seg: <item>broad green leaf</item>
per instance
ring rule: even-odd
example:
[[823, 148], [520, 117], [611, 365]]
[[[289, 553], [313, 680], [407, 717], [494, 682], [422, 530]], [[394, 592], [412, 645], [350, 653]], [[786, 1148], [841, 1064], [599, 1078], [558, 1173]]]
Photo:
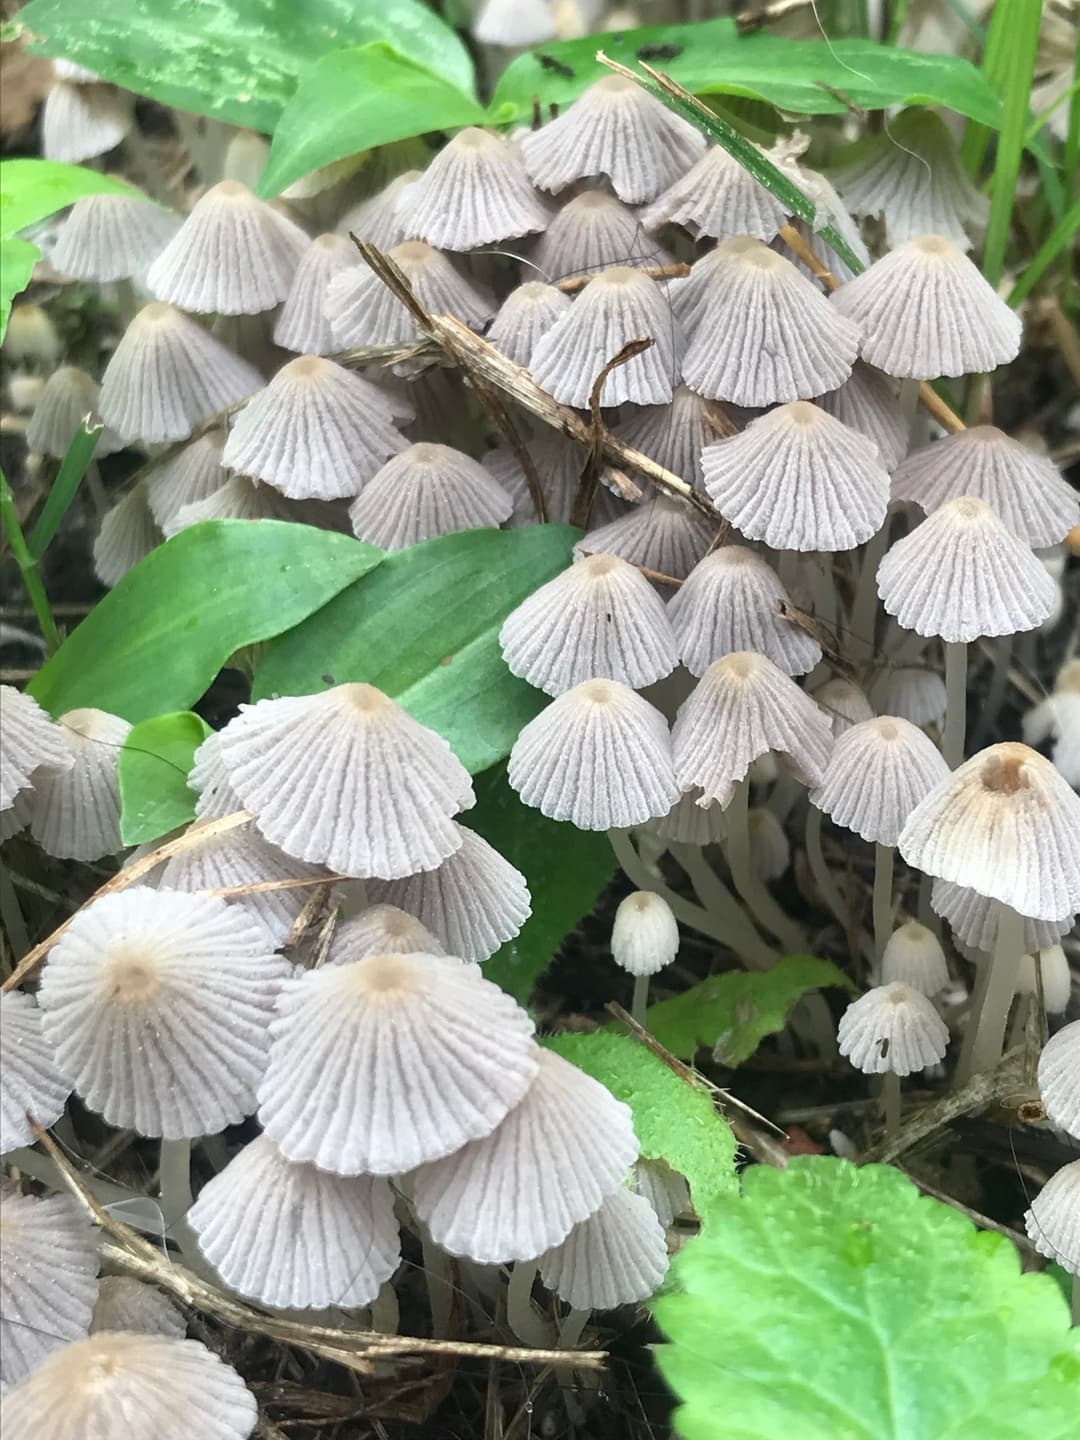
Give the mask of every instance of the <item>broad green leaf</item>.
[[29, 540], [29, 548], [36, 561], [42, 558], [58, 529], [92, 460], [102, 429], [100, 424], [88, 425], [85, 419], [72, 438]]
[[1004, 1236], [978, 1231], [959, 1211], [919, 1194], [913, 1183], [896, 1168], [801, 1156], [784, 1171], [756, 1165], [745, 1172], [743, 1198], [720, 1198], [705, 1232], [687, 1245], [673, 1263], [672, 1287], [652, 1308], [669, 1341], [656, 1350], [660, 1369], [683, 1403], [674, 1416], [678, 1435], [688, 1440], [1075, 1440], [1080, 1412], [1080, 1330], [1069, 1331], [1068, 1306], [1051, 1278], [1021, 1273], [1018, 1252]]
[[308, 66], [333, 50], [383, 40], [465, 92], [474, 86], [472, 61], [457, 34], [420, 0], [226, 0], [109, 0], [105, 5], [79, 0], [31, 0], [17, 16], [24, 30], [33, 35], [32, 52], [76, 60], [114, 83], [170, 106], [271, 133]]
[[210, 727], [197, 715], [188, 710], [154, 717], [140, 722], [131, 731], [119, 755], [119, 781], [121, 800], [121, 835], [125, 845], [137, 845], [152, 841], [194, 818], [195, 793], [186, 784], [196, 749], [210, 733]]
[[0, 341], [4, 336], [10, 315], [13, 298], [29, 284], [34, 266], [42, 253], [36, 245], [15, 236], [3, 236], [0, 240]]
[[446, 739], [470, 771], [477, 773], [505, 757], [522, 727], [548, 702], [545, 696], [511, 675], [501, 657], [497, 636], [505, 616], [538, 587], [566, 567], [580, 532], [568, 526], [550, 525], [507, 531], [480, 529], [443, 536], [389, 555], [377, 570], [346, 589], [318, 613], [267, 648], [252, 682], [255, 697], [315, 693], [333, 684], [362, 681], [376, 685]]
[[649, 1006], [645, 1024], [650, 1033], [676, 1056], [689, 1062], [701, 1047], [715, 1049], [720, 1062], [733, 1068], [751, 1056], [765, 1037], [783, 1030], [793, 1005], [809, 990], [829, 986], [851, 989], [851, 982], [832, 962], [805, 955], [785, 956], [772, 970], [756, 972], [729, 972], [713, 976], [672, 998]]
[[598, 895], [616, 870], [616, 861], [606, 835], [579, 831], [571, 824], [552, 821], [522, 803], [507, 783], [504, 765], [476, 777], [477, 805], [459, 818], [478, 832], [526, 876], [532, 899], [532, 914], [519, 935], [484, 963], [484, 974], [525, 1005], [538, 976], [549, 964], [566, 934], [592, 909]]
[[17, 158], [0, 162], [0, 233], [7, 236], [26, 228], [88, 195], [99, 193], [118, 193], [145, 199], [125, 183], [113, 177], [81, 166], [38, 159]]
[[376, 146], [430, 132], [484, 123], [486, 115], [475, 99], [439, 75], [381, 42], [328, 53], [306, 72], [277, 124], [267, 165], [260, 181], [259, 193], [270, 198], [300, 177], [322, 166]]
[[134, 722], [169, 711], [188, 707], [201, 696], [229, 657], [242, 647], [273, 637], [304, 620], [382, 560], [382, 552], [346, 536], [301, 525], [275, 521], [203, 521], [161, 545], [130, 571], [78, 626], [27, 688], [54, 715], [79, 706], [97, 706]]
[[627, 1037], [601, 1031], [590, 1034], [563, 1034], [544, 1041], [553, 1050], [604, 1084], [615, 1096], [630, 1106], [642, 1155], [648, 1158], [661, 1158], [687, 1178], [695, 1208], [703, 1220], [712, 1218], [718, 1203], [738, 1192], [734, 1165], [737, 1141], [715, 1106], [708, 1088], [689, 1085], [646, 1047]]

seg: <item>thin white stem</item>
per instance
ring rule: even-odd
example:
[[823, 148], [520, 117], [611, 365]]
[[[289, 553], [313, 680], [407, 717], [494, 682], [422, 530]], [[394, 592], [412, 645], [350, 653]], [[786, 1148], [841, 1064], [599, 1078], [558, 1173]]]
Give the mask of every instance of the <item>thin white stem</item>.
[[777, 937], [788, 953], [805, 952], [806, 938], [801, 929], [790, 920], [754, 873], [751, 858], [748, 813], [749, 781], [745, 778], [736, 783], [732, 798], [726, 810], [727, 828], [727, 855], [735, 888], [757, 923]]
[[873, 895], [873, 916], [875, 951], [875, 966], [872, 975], [876, 984], [879, 979], [882, 955], [886, 944], [892, 932], [893, 912], [893, 883], [895, 850], [890, 846], [876, 844]]
[[191, 1139], [171, 1140], [161, 1140], [159, 1156], [159, 1198], [166, 1225], [170, 1228], [185, 1215], [192, 1205], [192, 1196], [190, 1180]]
[[399, 1305], [396, 1292], [391, 1281], [385, 1281], [369, 1310], [371, 1329], [383, 1334], [398, 1334], [400, 1327]]
[[1022, 917], [1010, 907], [996, 903], [997, 927], [993, 954], [984, 960], [973, 999], [973, 1010], [968, 1022], [971, 1033], [970, 1056], [962, 1054], [960, 1083], [964, 1083], [971, 1074], [992, 1070], [1002, 1057], [1007, 1021], [1022, 961], [1024, 930]]
[[889, 545], [892, 513], [888, 511], [881, 527], [865, 544], [852, 608], [851, 635], [857, 658], [872, 657], [874, 653], [878, 608], [876, 577], [878, 567]]
[[805, 832], [806, 854], [813, 878], [821, 897], [845, 931], [850, 921], [843, 898], [833, 879], [825, 859], [821, 839], [823, 818], [822, 811], [811, 803], [807, 809]]
[[718, 927], [720, 938], [735, 951], [750, 969], [768, 969], [779, 960], [780, 954], [763, 939], [743, 908], [711, 866], [700, 847], [677, 844], [671, 847], [671, 854], [686, 873], [703, 905]]
[[893, 1135], [899, 1129], [901, 1112], [901, 1099], [900, 1078], [895, 1072], [887, 1071], [883, 1077], [883, 1092], [886, 1134]]
[[979, 715], [972, 740], [972, 750], [976, 751], [981, 748], [984, 737], [995, 732], [996, 723], [1005, 695], [1013, 652], [1014, 636], [1010, 634], [999, 638], [994, 646], [993, 667], [990, 682], [984, 696], [980, 697]]
[[507, 1293], [507, 1322], [514, 1333], [524, 1344], [539, 1348], [550, 1348], [557, 1342], [557, 1331], [555, 1325], [544, 1320], [532, 1302], [532, 1289], [538, 1270], [538, 1263], [534, 1261], [518, 1261], [511, 1267]]
[[631, 1013], [634, 1020], [644, 1028], [646, 1012], [648, 1007], [648, 1000], [650, 976], [646, 974], [637, 976], [634, 982]]
[[963, 762], [965, 739], [967, 692], [967, 645], [963, 643], [948, 643], [944, 644], [947, 706], [942, 748], [944, 757], [951, 770], [956, 768]]
[[572, 1309], [558, 1323], [558, 1341], [560, 1348], [570, 1349], [576, 1347], [592, 1313], [589, 1309]]
[[933, 877], [924, 873], [920, 875], [918, 890], [918, 900], [917, 904], [919, 921], [940, 939], [942, 932], [942, 920], [932, 908], [931, 901], [933, 882]]
[[432, 1241], [425, 1228], [421, 1227], [421, 1236], [423, 1267], [429, 1298], [432, 1321], [432, 1333], [435, 1338], [446, 1338], [450, 1337], [454, 1298], [454, 1288], [450, 1257]]

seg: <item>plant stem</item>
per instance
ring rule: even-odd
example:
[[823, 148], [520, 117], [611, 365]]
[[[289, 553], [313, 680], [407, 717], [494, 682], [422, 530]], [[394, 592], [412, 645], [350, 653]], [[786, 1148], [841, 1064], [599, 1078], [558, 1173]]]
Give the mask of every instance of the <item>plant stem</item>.
[[48, 655], [54, 654], [61, 644], [61, 638], [53, 617], [41, 576], [25, 539], [14, 498], [2, 469], [0, 469], [0, 519], [7, 533], [8, 541], [40, 628]]
[[1001, 1059], [1008, 1016], [1016, 988], [1023, 952], [1023, 919], [1010, 907], [998, 903], [995, 907], [998, 919], [994, 950], [983, 962], [973, 998], [972, 1014], [969, 1020], [969, 1031], [961, 1058], [960, 1083], [964, 1082], [971, 1074], [992, 1070]]
[[883, 1093], [886, 1134], [891, 1135], [895, 1134], [899, 1128], [901, 1111], [901, 1099], [900, 1078], [895, 1072], [887, 1071], [883, 1077]]
[[727, 855], [735, 888], [757, 922], [777, 938], [788, 953], [800, 953], [805, 950], [806, 940], [800, 928], [792, 922], [757, 878], [752, 868], [748, 815], [749, 780], [745, 777], [735, 784], [733, 795], [725, 812], [727, 821]]
[[873, 971], [873, 978], [876, 984], [880, 979], [882, 955], [892, 930], [893, 909], [892, 896], [895, 852], [893, 847], [876, 843], [873, 894], [873, 915], [875, 950], [875, 965]]
[[942, 747], [944, 757], [950, 769], [954, 770], [963, 762], [966, 724], [967, 645], [962, 642], [955, 643], [944, 642], [947, 705]]
[[[1059, 255], [1064, 254], [1068, 261], [1070, 244], [1080, 228], [1080, 200], [1076, 200], [1042, 242], [1035, 255], [1024, 269], [1007, 297], [1007, 303], [1014, 309], [1021, 304]], [[1064, 268], [1064, 281], [1063, 290], [1067, 291], [1071, 284], [1071, 265], [1067, 263]], [[1067, 298], [1063, 293], [1062, 303], [1067, 305]]]
[[644, 1028], [646, 1011], [648, 1006], [648, 999], [650, 976], [646, 974], [635, 977], [631, 1010], [632, 1018]]

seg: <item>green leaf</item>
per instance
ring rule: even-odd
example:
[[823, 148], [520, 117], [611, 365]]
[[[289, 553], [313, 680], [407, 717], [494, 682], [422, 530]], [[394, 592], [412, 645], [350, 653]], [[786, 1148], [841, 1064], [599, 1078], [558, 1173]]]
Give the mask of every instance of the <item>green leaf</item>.
[[671, 999], [661, 1001], [647, 1008], [646, 1028], [673, 1055], [690, 1062], [700, 1047], [716, 1048], [718, 1060], [734, 1068], [751, 1056], [765, 1037], [783, 1030], [793, 1005], [809, 990], [829, 986], [852, 990], [851, 982], [832, 962], [805, 955], [784, 956], [771, 970], [756, 972], [729, 972], [712, 976]]
[[630, 1106], [642, 1154], [647, 1158], [661, 1158], [687, 1178], [695, 1208], [703, 1220], [712, 1218], [718, 1203], [737, 1193], [735, 1166], [736, 1141], [729, 1127], [716, 1109], [708, 1089], [687, 1084], [658, 1057], [635, 1040], [601, 1031], [586, 1035], [565, 1033], [542, 1042], [605, 1085], [615, 1096]]
[[35, 561], [39, 561], [44, 555], [72, 501], [92, 459], [103, 427], [99, 424], [88, 426], [84, 420], [73, 436], [29, 540], [30, 551]]
[[259, 184], [259, 193], [269, 199], [300, 177], [325, 165], [376, 146], [430, 132], [485, 123], [485, 112], [473, 98], [439, 75], [403, 55], [385, 43], [374, 43], [327, 54], [307, 71], [284, 110], [275, 131], [269, 159]]
[[121, 800], [121, 835], [125, 845], [138, 845], [154, 840], [194, 818], [195, 793], [187, 787], [187, 776], [193, 765], [194, 752], [211, 731], [202, 718], [190, 711], [181, 711], [141, 721], [131, 730], [119, 756], [119, 781]]
[[46, 160], [21, 158], [0, 162], [0, 233], [7, 236], [20, 231], [88, 195], [99, 193], [118, 193], [145, 199], [125, 183], [110, 176], [81, 166]]
[[548, 698], [511, 675], [501, 657], [497, 636], [505, 616], [538, 587], [566, 567], [580, 531], [558, 524], [507, 531], [483, 529], [453, 533], [389, 555], [374, 573], [346, 589], [318, 613], [267, 648], [253, 681], [254, 698], [315, 693], [332, 684], [362, 681], [376, 685], [446, 739], [470, 771], [476, 773], [506, 757], [522, 726], [542, 710]]
[[34, 244], [14, 236], [3, 236], [0, 240], [0, 341], [4, 336], [10, 315], [13, 298], [29, 284], [34, 266], [41, 255], [40, 249]]
[[79, 706], [96, 706], [135, 722], [161, 713], [188, 707], [203, 694], [224, 663], [241, 647], [268, 639], [301, 622], [382, 560], [382, 552], [344, 535], [277, 521], [205, 521], [178, 534], [141, 561], [107, 594], [38, 673], [28, 689], [54, 715]]
[[538, 977], [549, 964], [566, 934], [592, 909], [597, 897], [616, 869], [616, 860], [605, 834], [578, 831], [573, 825], [549, 820], [534, 809], [524, 806], [507, 783], [505, 767], [500, 765], [476, 777], [477, 805], [461, 817], [525, 875], [532, 898], [532, 913], [519, 935], [483, 964], [485, 977], [494, 981], [525, 1005]]
[[654, 1303], [654, 1314], [670, 1341], [656, 1350], [660, 1369], [683, 1403], [674, 1420], [684, 1440], [968, 1440], [1075, 1440], [1080, 1409], [1080, 1330], [1069, 1331], [1068, 1308], [1053, 1281], [1044, 1275], [1021, 1275], [1018, 1253], [1006, 1238], [978, 1230], [953, 1208], [920, 1196], [914, 1184], [896, 1169], [820, 1157], [799, 1157], [783, 1171], [757, 1165], [744, 1172], [744, 1197], [719, 1199], [705, 1233], [688, 1243], [673, 1263], [672, 1290]]
[[32, 0], [19, 11], [19, 21], [35, 40], [28, 48], [34, 53], [65, 57], [87, 66], [107, 80], [173, 107], [271, 133], [306, 69], [327, 53], [348, 46], [383, 40], [466, 92], [474, 85], [472, 61], [457, 34], [420, 0], [189, 0], [110, 0], [104, 5], [89, 4], [84, 0]]

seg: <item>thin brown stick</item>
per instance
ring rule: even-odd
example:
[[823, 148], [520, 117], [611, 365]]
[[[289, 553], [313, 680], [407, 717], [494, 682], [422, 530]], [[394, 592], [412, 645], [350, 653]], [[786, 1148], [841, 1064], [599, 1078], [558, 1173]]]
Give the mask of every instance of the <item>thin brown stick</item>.
[[588, 528], [603, 461], [604, 441], [607, 429], [603, 419], [600, 397], [607, 379], [612, 372], [655, 345], [654, 338], [644, 337], [628, 341], [618, 353], [604, 364], [592, 385], [589, 398], [590, 430], [589, 460], [583, 470], [571, 514], [571, 523], [583, 529]]
[[[639, 272], [657, 281], [675, 278], [685, 278], [690, 274], [691, 268], [687, 262], [674, 262], [666, 265], [635, 267]], [[555, 288], [566, 293], [574, 293], [585, 288], [601, 271], [594, 271], [564, 278], [553, 282]]]

